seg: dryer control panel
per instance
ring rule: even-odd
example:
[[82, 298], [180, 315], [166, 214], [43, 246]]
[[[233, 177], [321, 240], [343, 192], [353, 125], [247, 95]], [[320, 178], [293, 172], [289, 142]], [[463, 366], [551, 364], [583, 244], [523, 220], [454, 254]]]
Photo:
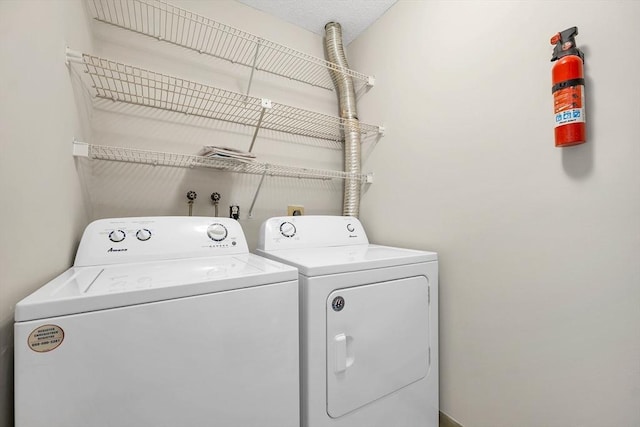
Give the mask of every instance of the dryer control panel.
[[357, 218], [348, 216], [286, 216], [271, 218], [264, 222], [261, 227], [259, 238], [258, 248], [266, 251], [283, 249], [307, 248], [369, 244], [364, 228]]
[[97, 220], [88, 225], [84, 233], [76, 255], [74, 266], [106, 265], [120, 263], [152, 261], [248, 253], [248, 248], [243, 231], [238, 221], [229, 218], [211, 217], [135, 217], [131, 218], [117, 218]]

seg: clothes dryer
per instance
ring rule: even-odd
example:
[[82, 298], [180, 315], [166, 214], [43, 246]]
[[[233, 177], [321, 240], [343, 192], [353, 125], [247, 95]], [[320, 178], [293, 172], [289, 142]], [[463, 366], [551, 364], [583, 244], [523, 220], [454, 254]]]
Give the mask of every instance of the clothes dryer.
[[298, 338], [298, 296], [297, 273], [294, 268], [249, 253], [244, 234], [238, 222], [227, 218], [181, 217], [144, 217], [101, 220], [91, 223], [84, 232], [74, 266], [17, 304], [15, 314], [15, 427], [178, 427], [228, 426], [243, 427], [297, 427], [299, 423]]
[[438, 264], [436, 253], [404, 249], [370, 244], [360, 220], [352, 217], [309, 216], [273, 217], [261, 225], [257, 254], [295, 266], [299, 271], [300, 294], [301, 372], [301, 418], [303, 427], [437, 427], [439, 414], [438, 387]]

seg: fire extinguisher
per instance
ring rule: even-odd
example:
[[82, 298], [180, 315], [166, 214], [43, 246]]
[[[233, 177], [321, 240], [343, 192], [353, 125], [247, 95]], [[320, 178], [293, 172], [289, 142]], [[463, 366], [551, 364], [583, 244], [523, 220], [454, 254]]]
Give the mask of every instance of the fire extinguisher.
[[577, 26], [555, 34], [550, 40], [551, 44], [555, 46], [551, 61], [557, 61], [554, 65], [552, 71], [552, 91], [554, 99], [555, 137], [555, 147], [563, 147], [577, 145], [586, 142], [585, 109], [585, 97], [584, 90], [585, 82], [583, 69], [584, 61], [584, 54], [576, 47], [575, 38], [578, 34]]

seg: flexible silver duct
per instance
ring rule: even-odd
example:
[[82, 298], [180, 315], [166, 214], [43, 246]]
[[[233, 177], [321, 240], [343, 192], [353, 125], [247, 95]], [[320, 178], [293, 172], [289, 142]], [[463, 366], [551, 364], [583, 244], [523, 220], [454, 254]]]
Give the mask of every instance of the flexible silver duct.
[[[361, 154], [360, 127], [357, 113], [355, 92], [353, 78], [339, 71], [330, 70], [330, 75], [336, 87], [339, 103], [340, 117], [344, 119], [344, 135], [345, 139], [344, 146], [344, 171], [356, 175], [361, 175]], [[327, 60], [335, 64], [341, 69], [347, 69], [348, 65], [344, 51], [342, 39], [342, 33], [340, 23], [330, 22], [325, 25], [325, 48]], [[343, 215], [359, 217], [360, 193], [361, 185], [359, 180], [346, 178], [344, 187]]]

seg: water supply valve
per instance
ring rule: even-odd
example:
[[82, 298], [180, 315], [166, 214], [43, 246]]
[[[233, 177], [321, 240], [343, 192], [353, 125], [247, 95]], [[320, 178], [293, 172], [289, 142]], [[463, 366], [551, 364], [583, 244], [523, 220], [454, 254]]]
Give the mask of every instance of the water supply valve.
[[188, 191], [186, 195], [188, 202], [188, 215], [191, 216], [192, 216], [193, 204], [195, 200], [197, 197], [197, 195], [195, 191]]
[[220, 193], [216, 192], [213, 192], [210, 197], [214, 206], [214, 216], [217, 217], [218, 215], [218, 206], [220, 199], [221, 201], [221, 197]]

